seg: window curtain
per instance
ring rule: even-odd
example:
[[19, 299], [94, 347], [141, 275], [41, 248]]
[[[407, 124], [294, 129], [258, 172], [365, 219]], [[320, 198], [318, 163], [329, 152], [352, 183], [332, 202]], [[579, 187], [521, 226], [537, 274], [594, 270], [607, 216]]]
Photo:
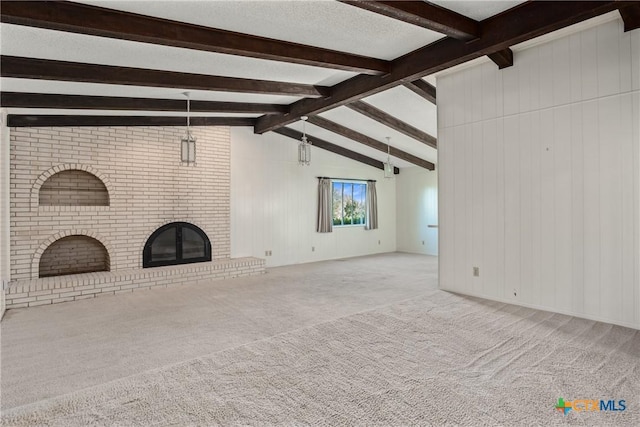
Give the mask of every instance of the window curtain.
[[318, 186], [318, 213], [317, 232], [323, 233], [332, 232], [332, 189], [331, 180], [327, 178], [320, 178]]
[[366, 229], [378, 229], [378, 217], [377, 202], [376, 181], [367, 181], [367, 187], [366, 208], [367, 224]]

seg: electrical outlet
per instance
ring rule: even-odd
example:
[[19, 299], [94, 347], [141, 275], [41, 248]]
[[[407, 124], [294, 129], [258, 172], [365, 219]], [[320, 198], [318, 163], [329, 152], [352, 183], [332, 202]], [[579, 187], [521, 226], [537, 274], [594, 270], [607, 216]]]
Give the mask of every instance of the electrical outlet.
[[423, 239], [422, 244], [423, 245], [425, 245], [425, 241]]
[[313, 253], [315, 251], [315, 247], [313, 245], [311, 250], [312, 250]]
[[473, 267], [473, 276], [475, 277], [479, 277], [479, 267]]
[[517, 296], [517, 292], [515, 288], [513, 294], [515, 296]]
[[272, 250], [269, 250], [269, 256], [272, 256]]
[[269, 256], [269, 251], [267, 250], [265, 250], [265, 256]]
[[381, 241], [379, 239], [378, 242], [379, 246], [381, 243]]

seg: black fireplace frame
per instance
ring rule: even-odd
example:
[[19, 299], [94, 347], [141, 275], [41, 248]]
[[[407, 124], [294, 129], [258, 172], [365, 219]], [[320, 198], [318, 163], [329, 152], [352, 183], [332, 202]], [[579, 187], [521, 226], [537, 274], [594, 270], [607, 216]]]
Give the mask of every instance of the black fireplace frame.
[[[209, 238], [203, 230], [193, 224], [185, 222], [171, 222], [159, 228], [151, 234], [146, 243], [143, 252], [143, 268], [187, 264], [211, 261], [211, 244]], [[176, 259], [172, 260], [152, 261], [151, 251], [152, 245], [157, 237], [162, 233], [171, 228], [176, 228], [176, 240], [175, 244], [176, 250]], [[205, 241], [204, 253], [204, 257], [190, 258], [184, 259], [182, 251], [182, 231], [185, 227], [197, 233]]]

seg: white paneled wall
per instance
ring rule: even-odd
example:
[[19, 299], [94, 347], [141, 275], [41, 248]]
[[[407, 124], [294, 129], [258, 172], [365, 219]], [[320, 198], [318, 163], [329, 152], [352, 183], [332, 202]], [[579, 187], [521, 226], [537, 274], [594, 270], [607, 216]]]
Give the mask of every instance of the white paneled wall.
[[[640, 29], [625, 33], [620, 19], [563, 38], [516, 53], [514, 66], [501, 71], [491, 62], [438, 78], [440, 243], [440, 287], [444, 289], [640, 328]], [[474, 265], [480, 268], [479, 278], [472, 275]]]
[[[276, 266], [396, 251], [396, 233], [395, 180], [385, 180], [381, 170], [354, 161], [317, 148], [312, 147], [312, 161], [310, 166], [299, 166], [297, 162], [297, 145], [294, 140], [274, 133], [255, 135], [250, 128], [231, 128], [231, 257], [254, 256], [267, 259], [267, 266]], [[358, 179], [377, 179], [379, 230], [366, 230], [362, 227], [334, 228], [333, 233], [319, 233], [315, 231], [317, 204], [317, 176]], [[265, 257], [265, 251], [271, 251], [272, 255]]]
[[437, 172], [416, 167], [403, 168], [400, 174], [396, 176], [397, 231], [397, 251], [434, 255], [438, 255], [438, 228], [432, 227], [438, 224], [437, 185]]
[[10, 190], [10, 168], [9, 161], [10, 157], [9, 150], [9, 129], [7, 126], [7, 118], [6, 109], [0, 110], [0, 320], [5, 312], [5, 294], [4, 290], [10, 279], [10, 234], [9, 230], [10, 224], [10, 214], [9, 210], [10, 204], [9, 200]]

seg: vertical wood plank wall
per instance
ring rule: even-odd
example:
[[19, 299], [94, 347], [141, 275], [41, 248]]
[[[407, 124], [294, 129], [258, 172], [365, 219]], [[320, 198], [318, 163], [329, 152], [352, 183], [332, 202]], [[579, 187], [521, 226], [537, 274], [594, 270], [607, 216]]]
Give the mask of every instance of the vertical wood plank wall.
[[7, 126], [7, 114], [5, 109], [0, 109], [0, 320], [4, 314], [6, 305], [4, 289], [10, 280], [10, 230], [10, 214], [9, 210], [10, 204], [9, 200], [10, 192], [10, 168], [9, 161], [10, 157], [9, 150], [9, 129]]
[[[622, 21], [618, 19], [515, 54], [515, 66], [502, 70], [489, 62], [442, 76], [438, 79], [440, 248], [440, 285], [442, 289], [640, 328], [640, 29], [624, 33]], [[473, 266], [481, 268], [479, 277], [473, 277]]]
[[438, 225], [437, 198], [438, 189], [437, 176], [437, 171], [429, 171], [419, 167], [402, 168], [401, 174], [395, 176], [396, 186], [396, 212], [397, 250], [401, 252], [417, 253], [438, 256], [438, 228], [432, 226]]
[[[231, 257], [253, 256], [265, 259], [268, 267], [286, 265], [396, 251], [396, 180], [384, 179], [383, 171], [312, 146], [312, 160], [310, 166], [300, 166], [297, 162], [297, 141], [271, 132], [264, 135], [255, 135], [251, 128], [231, 128]], [[317, 214], [318, 176], [377, 180], [379, 230], [365, 230], [363, 226], [335, 228], [332, 233], [319, 233], [315, 231]], [[265, 251], [271, 251], [271, 256], [265, 256]]]

